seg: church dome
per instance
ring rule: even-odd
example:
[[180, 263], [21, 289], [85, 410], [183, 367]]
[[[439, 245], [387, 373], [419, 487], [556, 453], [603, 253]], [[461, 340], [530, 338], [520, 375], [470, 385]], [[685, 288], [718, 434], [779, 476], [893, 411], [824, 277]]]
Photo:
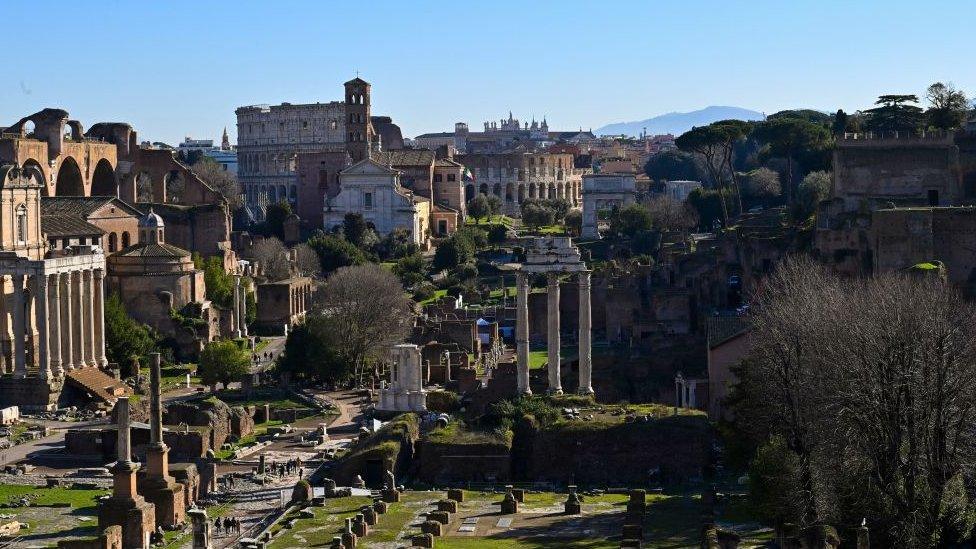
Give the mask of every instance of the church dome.
[[163, 219], [150, 208], [149, 212], [143, 217], [139, 219], [138, 226], [140, 228], [150, 229], [163, 228], [164, 224]]

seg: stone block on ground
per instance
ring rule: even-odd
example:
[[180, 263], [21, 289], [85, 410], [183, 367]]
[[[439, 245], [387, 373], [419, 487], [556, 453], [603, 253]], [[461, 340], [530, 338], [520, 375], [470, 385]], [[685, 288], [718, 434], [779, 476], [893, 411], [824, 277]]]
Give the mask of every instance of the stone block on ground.
[[388, 510], [388, 504], [381, 500], [374, 502], [373, 507], [374, 511], [378, 514], [385, 514]]
[[451, 513], [456, 513], [458, 509], [458, 501], [447, 499], [449, 500], [441, 500], [437, 502], [437, 511], [445, 511]]
[[524, 489], [512, 488], [511, 492], [515, 498], [519, 503], [524, 503]]
[[358, 540], [355, 533], [342, 533], [341, 540], [343, 549], [354, 549], [357, 545]]
[[443, 525], [439, 522], [432, 520], [428, 520], [421, 524], [421, 529], [422, 533], [431, 535], [435, 537], [438, 537], [442, 535], [442, 531]]
[[446, 525], [450, 523], [451, 515], [449, 512], [441, 511], [435, 511], [428, 514], [429, 520], [433, 520]]
[[641, 524], [624, 524], [622, 531], [622, 539], [629, 540], [643, 540], [643, 530]]
[[434, 546], [434, 536], [428, 533], [423, 534], [415, 535], [411, 538], [411, 543], [412, 547], [433, 548]]
[[400, 492], [394, 488], [384, 488], [381, 492], [381, 496], [383, 500], [388, 503], [394, 503], [400, 501]]
[[459, 502], [464, 502], [464, 494], [462, 489], [447, 489], [447, 499]]

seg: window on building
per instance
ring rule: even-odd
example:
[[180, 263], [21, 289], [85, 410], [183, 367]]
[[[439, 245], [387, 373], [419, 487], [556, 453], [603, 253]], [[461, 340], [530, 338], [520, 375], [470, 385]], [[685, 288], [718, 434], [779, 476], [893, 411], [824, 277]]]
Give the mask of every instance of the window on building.
[[130, 246], [130, 236], [128, 232], [123, 232], [121, 237], [122, 247], [123, 248]]
[[308, 123], [305, 119], [304, 121], [303, 119], [302, 124], [303, 129], [308, 127]]
[[435, 174], [434, 177], [433, 181], [436, 183], [438, 183], [442, 182], [442, 175], [440, 174]]
[[455, 182], [456, 180], [456, 175], [454, 174], [448, 174], [447, 177], [447, 181], [450, 182]]
[[109, 238], [108, 244], [109, 252], [113, 253], [117, 251], [118, 238], [116, 233], [112, 232], [114, 233], [110, 233]]
[[373, 194], [370, 192], [366, 192], [364, 195], [364, 209], [369, 210], [373, 209]]
[[26, 243], [27, 237], [27, 210], [25, 204], [20, 204], [17, 209], [17, 239], [20, 244]]

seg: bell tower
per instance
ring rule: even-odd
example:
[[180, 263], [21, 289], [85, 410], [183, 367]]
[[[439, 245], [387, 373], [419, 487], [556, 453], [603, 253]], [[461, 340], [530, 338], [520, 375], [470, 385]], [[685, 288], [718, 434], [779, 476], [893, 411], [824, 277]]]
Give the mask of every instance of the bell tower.
[[374, 137], [374, 131], [370, 119], [371, 114], [370, 105], [370, 84], [358, 77], [344, 84], [345, 91], [346, 135], [346, 148], [351, 157], [353, 162], [358, 162], [368, 157]]

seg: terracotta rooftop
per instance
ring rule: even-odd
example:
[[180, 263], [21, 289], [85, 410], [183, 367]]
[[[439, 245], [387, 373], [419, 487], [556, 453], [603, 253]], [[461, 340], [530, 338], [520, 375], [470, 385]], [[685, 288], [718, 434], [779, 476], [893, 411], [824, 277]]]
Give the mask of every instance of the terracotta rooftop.
[[50, 238], [60, 238], [76, 236], [100, 236], [106, 233], [103, 230], [94, 225], [85, 221], [82, 217], [71, 215], [48, 215], [46, 214], [41, 216], [41, 226], [44, 233]]
[[77, 196], [59, 196], [55, 197], [41, 197], [41, 216], [54, 215], [69, 215], [86, 218], [105, 205], [111, 203], [126, 213], [136, 216], [143, 215], [136, 208], [114, 196], [93, 196], [89, 197]]
[[161, 243], [138, 243], [120, 251], [117, 255], [124, 257], [172, 257], [176, 258], [187, 257], [191, 255], [189, 251], [183, 249], [165, 242]]
[[95, 367], [87, 367], [66, 371], [66, 380], [82, 389], [98, 400], [110, 404], [114, 403], [120, 396], [131, 394], [131, 390], [123, 383], [117, 380]]

